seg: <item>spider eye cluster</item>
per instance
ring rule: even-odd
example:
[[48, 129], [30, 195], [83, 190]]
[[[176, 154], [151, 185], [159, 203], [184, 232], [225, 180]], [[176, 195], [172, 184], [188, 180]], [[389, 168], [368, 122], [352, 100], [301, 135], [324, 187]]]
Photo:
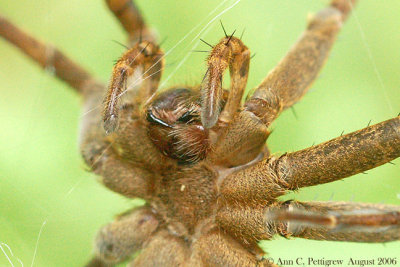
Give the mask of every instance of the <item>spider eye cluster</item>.
[[200, 115], [200, 97], [198, 92], [194, 90], [186, 88], [175, 88], [160, 94], [147, 108], [146, 119], [148, 123], [148, 133], [152, 141], [164, 155], [176, 159], [181, 163], [186, 164], [195, 162], [204, 158], [209, 148], [208, 133], [201, 124]]

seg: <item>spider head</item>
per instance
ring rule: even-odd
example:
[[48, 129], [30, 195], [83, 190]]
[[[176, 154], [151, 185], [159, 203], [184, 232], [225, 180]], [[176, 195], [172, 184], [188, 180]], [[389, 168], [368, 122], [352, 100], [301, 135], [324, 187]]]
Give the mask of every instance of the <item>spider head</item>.
[[188, 163], [195, 162], [204, 158], [209, 150], [209, 145], [208, 130], [204, 128], [201, 123], [200, 114], [201, 106], [200, 99], [200, 95], [198, 91], [194, 89], [182, 88], [174, 88], [158, 95], [154, 101], [150, 104], [146, 110], [146, 119], [148, 123], [148, 132], [150, 137], [153, 142], [161, 151], [165, 155], [178, 160], [181, 163]]

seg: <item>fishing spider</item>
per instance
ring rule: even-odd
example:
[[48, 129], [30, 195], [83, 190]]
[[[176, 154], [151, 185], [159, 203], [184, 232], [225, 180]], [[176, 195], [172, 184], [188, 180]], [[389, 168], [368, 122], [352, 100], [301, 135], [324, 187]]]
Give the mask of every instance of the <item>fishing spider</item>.
[[[81, 150], [84, 159], [93, 172], [102, 177], [102, 183], [110, 189], [129, 198], [139, 197], [146, 200], [146, 205], [128, 211], [100, 230], [95, 243], [95, 256], [86, 266], [111, 266], [124, 261], [140, 250], [140, 254], [131, 262], [131, 266], [276, 266], [263, 258], [264, 253], [256, 243], [260, 240], [269, 240], [275, 235], [321, 240], [364, 242], [386, 242], [400, 239], [400, 208], [396, 206], [342, 202], [319, 202], [279, 201], [278, 197], [300, 188], [331, 182], [377, 167], [400, 156], [400, 116], [306, 149], [281, 155], [271, 155], [265, 143], [269, 135], [268, 127], [282, 111], [290, 107], [302, 97], [320, 70], [339, 31], [356, 0], [332, 0], [330, 6], [315, 14], [310, 20], [306, 30], [294, 46], [245, 101], [241, 103], [249, 72], [250, 51], [238, 37], [226, 34], [217, 45], [212, 45], [203, 81], [198, 87], [175, 87], [161, 93], [156, 93], [164, 64], [164, 55], [134, 4], [129, 0], [107, 0], [108, 7], [116, 16], [129, 35], [129, 48], [115, 64], [108, 89], [55, 48], [49, 54], [46, 46], [24, 33], [5, 19], [0, 17], [0, 34], [44, 67], [51, 62], [57, 76], [76, 90], [84, 99], [84, 116], [81, 129]], [[222, 89], [222, 76], [229, 67], [231, 90]], [[91, 112], [100, 105], [104, 106], [103, 112]]]

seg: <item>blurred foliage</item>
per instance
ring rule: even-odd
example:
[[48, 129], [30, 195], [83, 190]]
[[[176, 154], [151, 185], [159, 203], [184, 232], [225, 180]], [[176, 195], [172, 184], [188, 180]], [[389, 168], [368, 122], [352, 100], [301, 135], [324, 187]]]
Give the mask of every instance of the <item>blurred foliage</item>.
[[[13, 263], [18, 266], [17, 257], [26, 265], [30, 265], [35, 254], [34, 266], [80, 266], [88, 259], [92, 249], [92, 239], [100, 226], [112, 220], [113, 216], [135, 205], [135, 200], [128, 200], [107, 190], [96, 182], [96, 177], [86, 171], [78, 149], [78, 124], [81, 117], [79, 98], [72, 90], [43, 71], [9, 44], [0, 40], [0, 122], [1, 128], [0, 149], [0, 242], [7, 244], [14, 254]], [[280, 152], [298, 150], [330, 139], [339, 135], [365, 127], [371, 119], [373, 124], [393, 117], [400, 111], [399, 75], [400, 63], [400, 19], [400, 2], [387, 0], [362, 0], [341, 33], [325, 68], [304, 99], [294, 107], [297, 118], [290, 109], [273, 125], [274, 131], [268, 142], [273, 152]], [[33, 35], [60, 48], [107, 83], [113, 62], [125, 49], [111, 40], [123, 42], [125, 35], [102, 1], [0, 0], [0, 13]], [[205, 53], [189, 53], [193, 49], [209, 49], [203, 44], [198, 42], [199, 36], [214, 44], [224, 35], [215, 16], [234, 2], [217, 0], [171, 1], [142, 0], [137, 2], [151, 26], [158, 30], [161, 39], [167, 38], [163, 46], [168, 53], [164, 80], [171, 75], [163, 87], [175, 84], [195, 84], [200, 82], [205, 70]], [[307, 15], [322, 8], [328, 1], [306, 0], [255, 1], [243, 0], [220, 16], [228, 32], [235, 30], [239, 33], [246, 29], [243, 40], [256, 55], [251, 63], [248, 89], [255, 87], [291, 46], [305, 26]], [[340, 182], [304, 189], [287, 197], [302, 200], [337, 200], [400, 204], [400, 161], [396, 160], [397, 165], [386, 165]], [[312, 257], [330, 259], [372, 259], [376, 257], [394, 257], [399, 255], [400, 242], [381, 244], [363, 244], [298, 240], [278, 240], [263, 242], [263, 246], [273, 258], [291, 259]], [[0, 250], [0, 266], [9, 266], [8, 261]], [[206, 33], [197, 35], [207, 22], [211, 22]], [[187, 55], [187, 60], [179, 66]], [[218, 9], [209, 15], [219, 5]]]

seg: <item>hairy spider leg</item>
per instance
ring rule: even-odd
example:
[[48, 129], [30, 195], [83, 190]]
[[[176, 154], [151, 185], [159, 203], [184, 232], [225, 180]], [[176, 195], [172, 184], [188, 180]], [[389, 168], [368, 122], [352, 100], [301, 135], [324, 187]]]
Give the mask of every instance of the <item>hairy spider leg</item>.
[[133, 209], [120, 215], [112, 222], [100, 229], [95, 240], [94, 258], [86, 266], [103, 266], [105, 265], [112, 266], [128, 259], [133, 254], [143, 248], [145, 243], [158, 227], [159, 223], [150, 207], [145, 206]]
[[[265, 207], [272, 205], [276, 202], [276, 198], [291, 190], [297, 190], [298, 188], [331, 182], [363, 172], [391, 161], [400, 156], [400, 116], [337, 138], [321, 144], [296, 152], [285, 154], [280, 157], [271, 157], [244, 169], [227, 176], [222, 183], [220, 191], [224, 199], [220, 203], [220, 210], [216, 219], [223, 228], [247, 242], [253, 242], [271, 237], [275, 232], [276, 223], [273, 218], [269, 221], [265, 216], [266, 211]], [[395, 211], [390, 207], [381, 206], [378, 217], [373, 211], [375, 225], [364, 225], [365, 232], [371, 232], [370, 227], [386, 226], [383, 218], [394, 221], [395, 225], [400, 223], [399, 213], [395, 216], [391, 213]], [[389, 232], [383, 230], [374, 234], [377, 239], [385, 238]], [[392, 229], [387, 230], [391, 233]]]
[[287, 203], [282, 203], [282, 205], [266, 212], [266, 220], [271, 221], [283, 222], [278, 229], [279, 234], [286, 237], [296, 237], [317, 240], [344, 241], [351, 242], [366, 242], [370, 243], [385, 242], [400, 240], [400, 207], [390, 205], [343, 202], [301, 202], [294, 201]]
[[129, 42], [132, 46], [138, 42], [146, 41], [155, 42], [157, 41], [157, 39], [153, 32], [148, 28], [139, 10], [135, 4], [132, 0], [105, 0], [108, 7], [119, 21], [121, 25], [127, 33], [129, 38]]
[[70, 59], [59, 50], [53, 46], [44, 44], [26, 33], [10, 22], [5, 17], [0, 16], [0, 35], [8, 41], [20, 49], [24, 54], [28, 56], [37, 63], [44, 69], [52, 69], [56, 77], [65, 82], [73, 88], [80, 94], [84, 94], [101, 84], [83, 68]]
[[279, 115], [281, 111], [290, 107], [299, 100], [305, 94], [324, 64], [329, 54], [331, 48], [342, 25], [356, 1], [356, 0], [347, 1], [339, 0], [333, 0], [330, 6], [322, 10], [316, 14], [309, 20], [307, 28], [296, 43], [291, 49], [255, 90], [253, 95], [245, 102], [246, 109], [252, 112], [262, 120], [266, 125], [270, 125]]

